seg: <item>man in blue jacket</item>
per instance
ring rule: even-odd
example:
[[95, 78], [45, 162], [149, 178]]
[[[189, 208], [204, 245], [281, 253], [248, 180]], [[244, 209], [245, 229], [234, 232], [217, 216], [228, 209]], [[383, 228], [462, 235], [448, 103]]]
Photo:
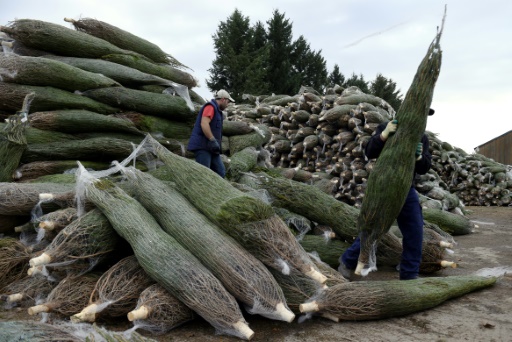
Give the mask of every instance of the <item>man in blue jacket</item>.
[[221, 147], [222, 137], [223, 115], [222, 111], [228, 106], [230, 102], [235, 102], [226, 90], [222, 89], [216, 92], [215, 98], [204, 105], [199, 112], [189, 141], [187, 149], [195, 153], [195, 161], [209, 168], [218, 174], [223, 178], [225, 177], [225, 168], [220, 155], [222, 150]]
[[[402, 252], [400, 266], [400, 280], [416, 279], [418, 277], [422, 254], [423, 228], [424, 222], [418, 196], [413, 183], [411, 185], [406, 200], [397, 218], [398, 225], [403, 237], [402, 242]], [[375, 131], [375, 133], [370, 139], [365, 149], [365, 153], [368, 159], [378, 158], [388, 138], [397, 131], [398, 121], [394, 120], [387, 123], [380, 124]], [[339, 273], [350, 279], [351, 271], [355, 269], [357, 265], [360, 249], [360, 238], [358, 237], [354, 242], [343, 254], [340, 259]], [[416, 155], [415, 174], [425, 174], [430, 170], [432, 157], [429, 151], [429, 141], [427, 136], [423, 134], [421, 141], [418, 145], [416, 151]], [[433, 115], [435, 111], [431, 108], [428, 115]]]

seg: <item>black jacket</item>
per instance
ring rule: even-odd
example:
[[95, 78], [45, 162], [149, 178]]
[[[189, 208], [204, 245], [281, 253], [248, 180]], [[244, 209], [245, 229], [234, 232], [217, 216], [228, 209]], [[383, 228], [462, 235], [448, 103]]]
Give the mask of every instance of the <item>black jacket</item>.
[[[380, 135], [386, 127], [387, 123], [386, 122], [379, 125], [375, 131], [375, 134], [371, 137], [366, 146], [365, 150], [365, 154], [368, 159], [378, 158], [385, 144], [385, 142], [381, 140]], [[421, 140], [423, 147], [422, 158], [418, 161], [416, 161], [414, 173], [416, 174], [426, 174], [431, 167], [432, 157], [429, 151], [429, 141], [427, 136], [424, 133]]]

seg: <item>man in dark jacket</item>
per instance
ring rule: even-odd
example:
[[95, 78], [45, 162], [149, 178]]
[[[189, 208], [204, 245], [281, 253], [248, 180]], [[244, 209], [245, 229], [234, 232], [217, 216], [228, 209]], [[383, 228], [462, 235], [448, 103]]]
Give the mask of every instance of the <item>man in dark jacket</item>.
[[[423, 227], [423, 218], [418, 196], [413, 184], [411, 184], [406, 200], [397, 218], [398, 225], [403, 237], [402, 242], [403, 250], [399, 267], [401, 280], [417, 279], [422, 255]], [[378, 158], [388, 138], [396, 132], [398, 124], [397, 119], [386, 123], [380, 124], [366, 146], [365, 153], [368, 159]], [[343, 254], [340, 259], [340, 266], [338, 270], [347, 278], [350, 278], [351, 271], [356, 268], [360, 251], [360, 238], [358, 237], [354, 242]], [[429, 170], [431, 166], [431, 155], [429, 151], [429, 141], [427, 136], [423, 134], [421, 141], [418, 145], [416, 151], [416, 155], [415, 174], [426, 174]], [[429, 109], [429, 115], [434, 115], [434, 109]]]
[[209, 168], [218, 174], [223, 178], [225, 177], [225, 168], [220, 155], [222, 150], [221, 147], [222, 137], [223, 115], [222, 111], [228, 106], [230, 102], [235, 102], [226, 90], [221, 89], [216, 93], [215, 98], [204, 105], [199, 112], [189, 141], [187, 149], [195, 153], [195, 161]]

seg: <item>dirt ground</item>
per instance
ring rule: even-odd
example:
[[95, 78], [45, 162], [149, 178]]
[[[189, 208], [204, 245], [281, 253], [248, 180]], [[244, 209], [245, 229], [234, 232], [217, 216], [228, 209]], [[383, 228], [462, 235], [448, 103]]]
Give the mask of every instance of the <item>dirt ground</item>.
[[[450, 268], [438, 272], [434, 276], [468, 275], [483, 270], [502, 274], [508, 271], [494, 286], [453, 299], [431, 309], [402, 317], [382, 320], [355, 322], [348, 321], [336, 323], [316, 316], [299, 324], [297, 319], [291, 323], [274, 321], [256, 316], [246, 315], [246, 319], [255, 334], [252, 341], [274, 341], [278, 342], [305, 341], [431, 341], [439, 342], [450, 341], [512, 341], [512, 207], [467, 207], [472, 212], [467, 216], [479, 226], [472, 234], [455, 237], [456, 244], [452, 260], [457, 262], [459, 267], [454, 269]], [[216, 335], [214, 329], [205, 321], [198, 319], [173, 330], [165, 336], [153, 337], [160, 342], [176, 342], [241, 341], [235, 337]], [[381, 269], [369, 275], [365, 280], [398, 279], [398, 273], [390, 268]], [[23, 310], [7, 311], [0, 309], [0, 321], [23, 318]], [[35, 319], [28, 316], [24, 319]]]

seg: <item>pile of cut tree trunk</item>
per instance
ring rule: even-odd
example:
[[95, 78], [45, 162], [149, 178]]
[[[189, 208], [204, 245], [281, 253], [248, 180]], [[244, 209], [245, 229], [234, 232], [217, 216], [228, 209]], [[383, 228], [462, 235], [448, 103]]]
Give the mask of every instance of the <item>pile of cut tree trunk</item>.
[[[92, 322], [126, 317], [136, 328], [160, 335], [200, 315], [220, 333], [250, 340], [254, 334], [241, 311], [291, 323], [302, 311], [333, 320], [377, 319], [406, 314], [435, 306], [445, 300], [495, 283], [496, 278], [447, 276], [435, 282], [420, 281], [351, 284], [336, 271], [339, 257], [358, 234], [357, 221], [368, 177], [376, 161], [364, 159], [363, 148], [378, 124], [393, 119], [395, 112], [385, 101], [353, 87], [329, 89], [324, 95], [305, 87], [295, 96], [247, 96], [247, 104], [228, 106], [228, 119], [224, 121], [222, 144], [228, 179], [223, 179], [192, 160], [185, 149], [198, 108], [206, 102], [192, 90], [198, 83], [180, 62], [149, 42], [109, 24], [91, 19], [69, 20], [77, 30], [37, 20], [23, 19], [1, 28], [4, 53], [0, 55], [0, 113], [5, 120], [0, 129], [0, 273], [6, 275], [0, 282], [0, 292], [11, 307], [26, 307], [30, 315], [47, 315], [48, 322]], [[473, 155], [454, 162], [454, 152], [430, 135], [435, 164], [432, 171], [417, 183], [426, 216], [421, 273], [430, 274], [455, 264], [449, 260], [454, 235], [471, 233], [472, 225], [463, 215], [463, 203], [451, 191], [455, 189], [463, 199], [462, 172], [455, 173], [446, 165], [468, 165], [466, 179], [475, 174]], [[400, 263], [401, 235], [393, 228], [378, 240], [377, 263], [394, 266]], [[510, 189], [510, 170], [499, 171], [496, 164], [482, 160], [479, 165], [486, 168], [483, 180], [471, 182], [478, 191], [495, 180], [502, 189], [500, 203], [488, 202], [492, 205], [505, 205], [505, 190]], [[3, 324], [0, 336], [19, 333], [30, 336], [40, 329], [48, 338], [68, 336], [67, 332], [49, 326], [17, 323]], [[399, 301], [385, 301], [392, 296], [415, 303], [404, 308]], [[367, 308], [381, 306], [379, 313]]]

